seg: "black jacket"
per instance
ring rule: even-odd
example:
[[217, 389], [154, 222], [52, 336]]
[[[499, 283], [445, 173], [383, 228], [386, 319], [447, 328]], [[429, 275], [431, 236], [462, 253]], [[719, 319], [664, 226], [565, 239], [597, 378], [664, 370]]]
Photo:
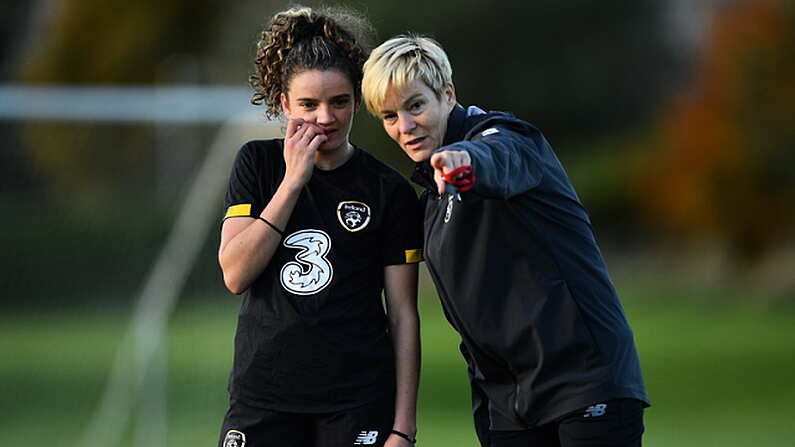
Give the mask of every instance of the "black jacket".
[[462, 336], [461, 350], [467, 361], [475, 408], [487, 404], [493, 430], [519, 430], [547, 423], [565, 414], [605, 400], [620, 398], [636, 398], [648, 404], [633, 336], [595, 240], [588, 216], [552, 149], [538, 129], [510, 114], [456, 106], [449, 118], [443, 149], [469, 152], [477, 179], [473, 190], [461, 194], [461, 203], [448, 194], [438, 196], [428, 161], [417, 165], [412, 180], [428, 188], [423, 192], [426, 261], [449, 321]]

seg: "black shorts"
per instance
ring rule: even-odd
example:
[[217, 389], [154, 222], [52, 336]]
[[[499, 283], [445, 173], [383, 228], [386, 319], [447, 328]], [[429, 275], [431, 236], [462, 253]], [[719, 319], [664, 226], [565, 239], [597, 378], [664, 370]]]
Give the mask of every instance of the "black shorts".
[[640, 447], [642, 435], [644, 431], [643, 418], [643, 403], [635, 399], [618, 399], [595, 404], [569, 414], [552, 423], [527, 430], [513, 431], [490, 431], [488, 413], [482, 405], [475, 413], [475, 426], [478, 437], [483, 447], [595, 447], [600, 446], [623, 447]]
[[324, 447], [357, 446], [381, 447], [390, 435], [394, 420], [394, 399], [380, 399], [349, 410], [327, 413], [288, 413], [247, 406], [238, 401], [232, 400], [222, 426], [219, 447], [261, 447], [278, 445], [280, 447]]

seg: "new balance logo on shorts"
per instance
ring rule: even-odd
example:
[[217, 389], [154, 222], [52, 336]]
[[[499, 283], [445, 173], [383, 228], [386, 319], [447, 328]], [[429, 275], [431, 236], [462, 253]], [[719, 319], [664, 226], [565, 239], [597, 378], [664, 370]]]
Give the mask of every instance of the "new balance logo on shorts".
[[355, 440], [354, 445], [371, 445], [376, 443], [379, 431], [361, 431]]
[[587, 418], [590, 417], [594, 417], [603, 416], [606, 410], [607, 404], [597, 404], [591, 406], [586, 409], [583, 417]]

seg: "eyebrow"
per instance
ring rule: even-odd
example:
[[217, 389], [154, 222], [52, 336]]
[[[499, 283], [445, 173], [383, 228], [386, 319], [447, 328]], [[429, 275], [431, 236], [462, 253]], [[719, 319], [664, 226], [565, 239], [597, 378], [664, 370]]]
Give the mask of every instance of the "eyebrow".
[[[405, 107], [410, 103], [415, 100], [419, 98], [423, 98], [424, 97], [422, 93], [419, 92], [414, 94], [408, 98], [402, 103], [401, 107]], [[382, 115], [388, 113], [394, 113], [394, 111], [392, 110], [386, 109], [382, 109], [380, 112]]]
[[[352, 95], [348, 93], [344, 93], [344, 94], [337, 95], [330, 98], [330, 100], [347, 99], [352, 97]], [[300, 98], [297, 98], [296, 101], [310, 101], [319, 102], [320, 100], [316, 98], [308, 97], [304, 97]]]
[[422, 98], [425, 96], [421, 93], [419, 92], [417, 93], [416, 93], [404, 101], [402, 105], [404, 107], [418, 98]]

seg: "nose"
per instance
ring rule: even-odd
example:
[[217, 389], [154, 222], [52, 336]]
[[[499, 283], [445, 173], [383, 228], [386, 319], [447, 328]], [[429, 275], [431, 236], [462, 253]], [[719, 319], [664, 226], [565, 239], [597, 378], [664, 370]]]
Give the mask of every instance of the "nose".
[[416, 123], [411, 115], [402, 113], [398, 113], [398, 128], [399, 132], [404, 134], [412, 132], [416, 127]]
[[334, 122], [334, 116], [330, 106], [326, 104], [322, 104], [318, 106], [316, 113], [316, 121], [318, 125], [326, 125], [330, 124]]

